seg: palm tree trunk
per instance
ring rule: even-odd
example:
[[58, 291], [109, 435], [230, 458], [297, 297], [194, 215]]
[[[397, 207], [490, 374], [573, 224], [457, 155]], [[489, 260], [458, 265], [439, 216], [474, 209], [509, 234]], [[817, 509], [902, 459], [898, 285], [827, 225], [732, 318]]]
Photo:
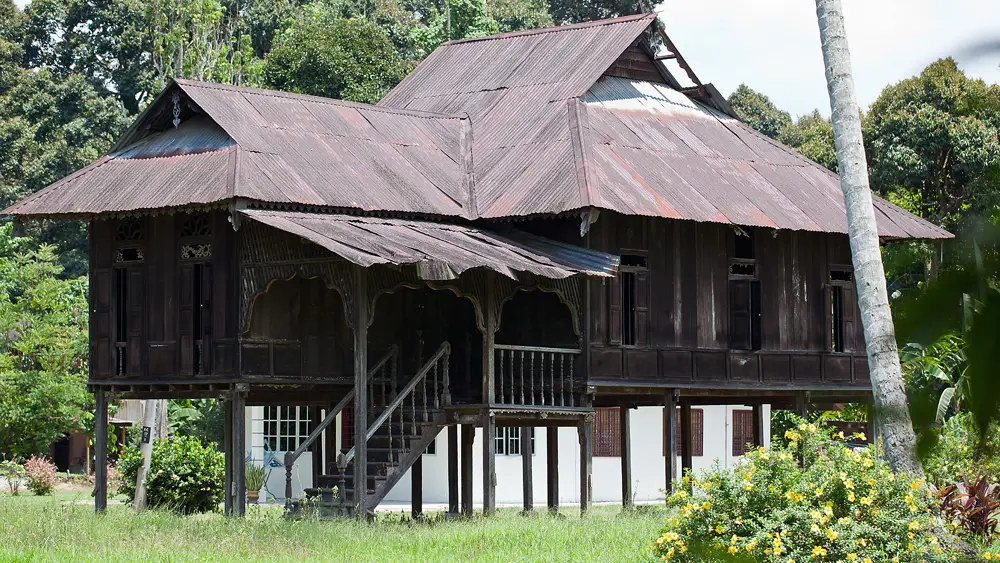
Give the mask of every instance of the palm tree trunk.
[[863, 144], [860, 111], [856, 99], [849, 52], [840, 0], [815, 0], [832, 111], [832, 118], [841, 183], [845, 198], [849, 233], [860, 310], [866, 343], [875, 405], [877, 431], [882, 437], [887, 459], [894, 470], [922, 477], [923, 471], [916, 454], [916, 440], [908, 410], [887, 290]]

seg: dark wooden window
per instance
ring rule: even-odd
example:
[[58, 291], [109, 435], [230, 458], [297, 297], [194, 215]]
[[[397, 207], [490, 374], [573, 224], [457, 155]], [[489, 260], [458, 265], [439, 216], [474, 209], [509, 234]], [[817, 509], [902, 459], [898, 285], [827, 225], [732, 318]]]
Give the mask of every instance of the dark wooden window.
[[341, 411], [340, 418], [340, 437], [341, 449], [344, 453], [351, 449], [354, 445], [355, 420], [353, 407], [346, 407]]
[[211, 349], [212, 325], [211, 319], [212, 309], [211, 299], [212, 293], [212, 229], [211, 216], [207, 214], [186, 214], [179, 217], [180, 245], [179, 252], [181, 284], [180, 301], [180, 320], [181, 372], [185, 374], [205, 375], [212, 372], [209, 354]]
[[[704, 455], [704, 410], [692, 408], [691, 412], [692, 426], [692, 457], [699, 457]], [[677, 437], [675, 448], [675, 456], [682, 456], [681, 427], [681, 411], [678, 407], [676, 410], [676, 417], [675, 430]], [[663, 435], [662, 450], [665, 456], [666, 448], [667, 436]]]
[[753, 444], [754, 440], [753, 418], [753, 410], [739, 409], [732, 412], [732, 456], [743, 456], [748, 450], [748, 444]]
[[125, 375], [127, 367], [128, 312], [128, 271], [124, 268], [114, 268], [114, 308], [115, 330], [114, 334], [115, 360], [115, 374], [120, 376]]
[[621, 457], [621, 440], [619, 408], [614, 407], [595, 408], [593, 456], [598, 457]]
[[854, 350], [855, 318], [855, 298], [853, 282], [853, 272], [848, 268], [831, 269], [827, 288], [828, 342], [827, 349], [833, 352], [848, 352]]
[[741, 233], [734, 233], [732, 237], [732, 247], [729, 270], [730, 344], [730, 348], [736, 350], [759, 350], [761, 346], [761, 293], [760, 282], [758, 278], [754, 230], [751, 229]]
[[649, 315], [649, 283], [646, 256], [623, 253], [618, 275], [610, 282], [608, 301], [609, 343], [620, 345], [643, 345], [649, 343], [647, 338]]

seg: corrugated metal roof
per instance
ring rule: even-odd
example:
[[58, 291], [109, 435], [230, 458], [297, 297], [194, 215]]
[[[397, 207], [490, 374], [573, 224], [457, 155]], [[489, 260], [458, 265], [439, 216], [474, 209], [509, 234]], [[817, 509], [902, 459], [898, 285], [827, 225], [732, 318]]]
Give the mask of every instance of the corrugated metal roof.
[[394, 219], [370, 218], [343, 215], [257, 210], [244, 210], [245, 216], [274, 228], [299, 236], [319, 245], [353, 263], [366, 267], [378, 264], [414, 265], [422, 279], [453, 279], [466, 270], [474, 268], [487, 268], [516, 279], [516, 272], [526, 272], [550, 278], [563, 278], [579, 274], [593, 276], [614, 276], [620, 261], [616, 256], [551, 240], [506, 228], [503, 235], [493, 230], [445, 223]]
[[[7, 213], [31, 215], [85, 214], [215, 202], [237, 197], [269, 204], [290, 204], [447, 217], [498, 219], [561, 213], [594, 207], [630, 214], [796, 230], [847, 232], [846, 211], [837, 177], [790, 149], [666, 85], [601, 75], [655, 24], [652, 14], [451, 42], [434, 52], [376, 106], [286, 93], [181, 80], [167, 90], [122, 139], [111, 155], [8, 209]], [[875, 204], [880, 236], [892, 238], [940, 238], [952, 235], [876, 197]], [[176, 91], [189, 101], [186, 122], [170, 130], [170, 95]], [[167, 129], [142, 138], [146, 130]]]

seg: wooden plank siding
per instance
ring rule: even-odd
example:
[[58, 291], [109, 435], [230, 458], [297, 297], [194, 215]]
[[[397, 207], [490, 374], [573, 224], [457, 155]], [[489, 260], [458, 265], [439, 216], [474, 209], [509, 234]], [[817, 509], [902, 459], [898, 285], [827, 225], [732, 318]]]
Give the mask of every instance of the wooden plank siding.
[[865, 388], [869, 386], [863, 339], [853, 292], [845, 316], [844, 352], [830, 352], [829, 275], [831, 267], [850, 264], [849, 244], [845, 235], [758, 229], [753, 232], [756, 279], [760, 287], [759, 350], [730, 350], [730, 267], [736, 234], [732, 227], [721, 224], [634, 217], [604, 212], [590, 233], [591, 248], [623, 255], [642, 253], [648, 260], [649, 317], [635, 332], [646, 335], [645, 341], [619, 346], [610, 336], [616, 332], [607, 301], [615, 282], [592, 283], [591, 296], [590, 382], [602, 385], [672, 385], [708, 388], [744, 387], [795, 388]]
[[[234, 274], [233, 231], [224, 211], [215, 211], [207, 215], [211, 234], [198, 240], [211, 245], [211, 258], [181, 259], [181, 224], [193, 215], [186, 213], [152, 215], [139, 218], [94, 219], [90, 222], [91, 274], [91, 327], [92, 381], [119, 380], [150, 382], [174, 382], [232, 377], [235, 373], [236, 313]], [[195, 375], [195, 315], [199, 315], [203, 342], [201, 371]], [[126, 361], [119, 363], [116, 341], [124, 327]], [[125, 223], [135, 224], [139, 234], [124, 240], [119, 231]], [[196, 293], [194, 286], [193, 265], [202, 263], [201, 286]], [[195, 294], [202, 295], [201, 307], [192, 301]], [[119, 296], [123, 283], [128, 294], [124, 299]]]

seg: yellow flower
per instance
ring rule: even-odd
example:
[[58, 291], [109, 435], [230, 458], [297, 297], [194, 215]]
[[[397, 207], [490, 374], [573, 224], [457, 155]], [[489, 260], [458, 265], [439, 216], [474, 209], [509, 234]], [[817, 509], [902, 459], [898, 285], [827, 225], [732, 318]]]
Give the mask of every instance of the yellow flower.
[[852, 435], [856, 438], [862, 441], [866, 441], [867, 440], [866, 436], [864, 432], [856, 432]]
[[856, 499], [854, 491], [850, 491], [848, 495], [848, 498], [849, 502], [854, 502]]
[[921, 480], [916, 480], [910, 483], [910, 488], [914, 490], [918, 489], [923, 485], [923, 481]]
[[728, 552], [731, 554], [735, 554], [739, 552], [739, 548], [735, 546], [731, 546], [728, 548]]
[[819, 533], [821, 530], [818, 524], [814, 523], [811, 526], [811, 531], [815, 533]]
[[716, 534], [721, 535], [723, 532], [723, 526], [720, 524], [716, 526], [715, 530]]
[[913, 521], [908, 524], [908, 529], [912, 531], [915, 530], [919, 530], [920, 526], [919, 522], [915, 521]]
[[827, 550], [820, 546], [814, 546], [812, 553], [813, 558], [821, 557], [825, 557], [827, 554]]
[[821, 487], [819, 487], [814, 491], [816, 496], [819, 497], [823, 495], [824, 491], [825, 490]]
[[863, 559], [863, 563], [872, 563], [872, 561], [870, 557], [866, 557]]
[[842, 440], [845, 439], [845, 436], [842, 430], [838, 432], [834, 436]]
[[838, 533], [832, 529], [827, 529], [826, 534], [826, 535], [830, 541], [834, 540], [838, 537]]
[[872, 498], [871, 498], [867, 496], [860, 499], [860, 503], [867, 506], [870, 506], [873, 502]]
[[846, 488], [849, 489], [853, 489], [853, 479], [849, 478], [844, 481], [844, 483]]
[[858, 558], [857, 554], [852, 552], [853, 553], [848, 553], [846, 556], [848, 560], [853, 561], [854, 561]]

